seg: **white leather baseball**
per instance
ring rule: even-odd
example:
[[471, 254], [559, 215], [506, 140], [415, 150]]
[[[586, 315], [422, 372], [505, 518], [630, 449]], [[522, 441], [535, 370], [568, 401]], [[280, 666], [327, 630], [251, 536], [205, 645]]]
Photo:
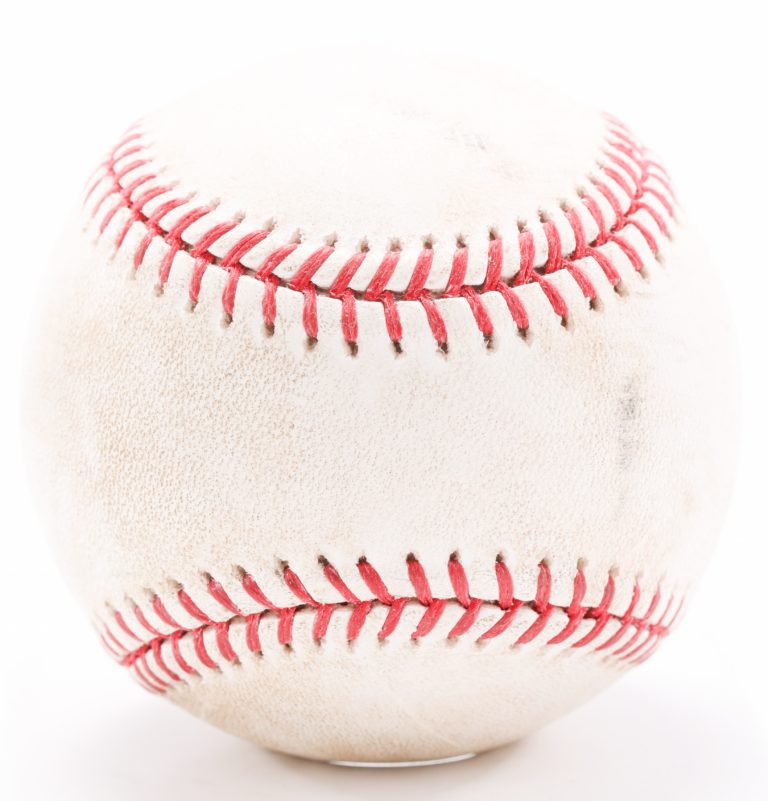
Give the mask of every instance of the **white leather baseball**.
[[32, 353], [25, 406], [32, 469], [63, 571], [95, 620], [105, 644], [144, 687], [233, 732], [275, 749], [314, 758], [386, 761], [429, 759], [488, 749], [522, 736], [577, 705], [656, 650], [705, 565], [723, 516], [734, 453], [734, 372], [722, 297], [695, 237], [682, 222], [664, 170], [621, 123], [494, 66], [383, 58], [336, 60], [316, 55], [254, 70], [147, 116], [129, 130], [93, 175], [82, 212], [53, 261]]

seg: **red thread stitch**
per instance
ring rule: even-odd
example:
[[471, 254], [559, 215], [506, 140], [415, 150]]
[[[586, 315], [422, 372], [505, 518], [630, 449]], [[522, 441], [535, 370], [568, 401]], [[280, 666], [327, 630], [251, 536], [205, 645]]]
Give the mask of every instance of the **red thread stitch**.
[[[621, 123], [606, 115], [606, 148], [589, 182], [592, 192], [580, 191], [581, 209], [567, 208], [560, 224], [568, 226], [575, 244], [571, 252], [563, 252], [563, 233], [553, 219], [541, 219], [547, 255], [539, 267], [533, 232], [525, 228], [516, 233], [520, 257], [519, 268], [509, 280], [503, 279], [504, 239], [497, 231], [491, 231], [486, 260], [485, 278], [476, 285], [467, 284], [468, 247], [460, 238], [456, 243], [449, 280], [442, 293], [426, 288], [436, 259], [431, 240], [418, 253], [405, 290], [399, 294], [387, 287], [403, 254], [395, 239], [365, 288], [353, 291], [349, 285], [369, 253], [366, 245], [346, 260], [327, 289], [313, 281], [320, 267], [336, 252], [335, 242], [321, 246], [305, 258], [287, 280], [276, 276], [274, 271], [300, 244], [294, 241], [277, 245], [254, 270], [241, 262], [256, 245], [275, 236], [272, 226], [240, 235], [223, 258], [213, 251], [221, 239], [239, 226], [243, 220], [216, 220], [192, 242], [187, 232], [207, 218], [215, 219], [214, 205], [194, 205], [193, 198], [174, 196], [174, 183], [154, 184], [160, 172], [149, 157], [144, 135], [137, 127], [131, 128], [98, 169], [85, 196], [88, 202], [106, 182], [91, 211], [102, 234], [121, 210], [127, 210], [127, 217], [113, 240], [117, 250], [122, 246], [129, 230], [136, 224], [144, 231], [132, 255], [134, 267], [139, 269], [153, 240], [161, 240], [166, 247], [158, 271], [158, 288], [162, 291], [177, 253], [186, 252], [195, 259], [189, 286], [191, 309], [198, 301], [203, 273], [212, 264], [229, 272], [221, 302], [226, 321], [233, 317], [238, 283], [244, 276], [264, 282], [262, 313], [267, 332], [274, 331], [278, 287], [304, 294], [302, 320], [310, 345], [318, 339], [317, 296], [340, 300], [340, 329], [353, 354], [357, 352], [358, 302], [382, 303], [387, 333], [397, 351], [401, 350], [402, 330], [398, 304], [412, 302], [422, 305], [428, 327], [439, 349], [447, 352], [448, 334], [440, 303], [447, 298], [463, 299], [470, 307], [480, 333], [490, 343], [494, 329], [482, 296], [489, 293], [501, 293], [515, 325], [523, 335], [529, 327], [528, 315], [517, 288], [537, 282], [552, 308], [565, 324], [569, 315], [568, 304], [554, 285], [542, 276], [566, 270], [594, 309], [597, 292], [583, 268], [573, 262], [592, 258], [614, 287], [621, 281], [615, 258], [620, 252], [636, 271], [643, 273], [643, 258], [627, 234], [634, 227], [655, 258], [660, 236], [667, 236], [674, 213], [674, 197], [665, 173]], [[587, 241], [581, 214], [594, 220], [598, 232], [592, 241]], [[164, 222], [178, 210], [183, 211], [174, 224]]]
[[[187, 628], [175, 622], [157, 595], [146, 608], [132, 606], [137, 627], [118, 609], [111, 613], [114, 626], [130, 638], [131, 644], [126, 646], [114, 634], [110, 623], [100, 632], [106, 647], [122, 664], [130, 668], [139, 682], [148, 690], [162, 693], [175, 684], [201, 672], [188, 661], [192, 655], [203, 669], [219, 670], [222, 662], [237, 664], [242, 660], [230, 637], [232, 625], [243, 625], [246, 650], [256, 654], [264, 653], [260, 625], [267, 616], [277, 618], [276, 640], [282, 646], [291, 647], [297, 613], [312, 614], [312, 639], [319, 644], [327, 637], [331, 618], [338, 609], [346, 607], [350, 610], [345, 637], [351, 644], [361, 636], [373, 610], [384, 605], [388, 613], [376, 637], [383, 642], [395, 633], [409, 604], [423, 610], [409, 637], [415, 641], [432, 634], [449, 612], [454, 622], [444, 636], [451, 641], [465, 636], [477, 623], [482, 609], [493, 611], [497, 618], [475, 638], [478, 644], [504, 635], [525, 608], [534, 619], [513, 639], [515, 647], [523, 647], [540, 638], [557, 612], [566, 618], [566, 623], [540, 642], [579, 649], [593, 643], [594, 651], [608, 651], [615, 659], [635, 665], [649, 658], [669, 631], [683, 604], [670, 595], [658, 617], [662, 591], [656, 589], [642, 614], [634, 614], [643, 601], [640, 587], [635, 583], [630, 602], [622, 615], [610, 611], [616, 590], [614, 577], [609, 574], [598, 606], [586, 606], [587, 581], [580, 564], [575, 570], [571, 600], [566, 606], [552, 603], [552, 573], [546, 561], [539, 563], [535, 594], [528, 600], [516, 597], [511, 571], [500, 555], [494, 565], [499, 597], [487, 600], [472, 595], [468, 575], [456, 552], [447, 559], [446, 569], [453, 595], [436, 598], [423, 564], [413, 553], [406, 558], [405, 573], [414, 593], [396, 597], [387, 587], [379, 572], [364, 557], [357, 561], [358, 574], [373, 597], [362, 599], [352, 591], [337, 569], [321, 556], [322, 575], [343, 601], [318, 602], [295, 571], [285, 564], [282, 573], [283, 583], [298, 603], [280, 607], [270, 602], [250, 575], [242, 570], [239, 581], [243, 590], [260, 608], [255, 614], [242, 611], [219, 581], [208, 576], [205, 586], [209, 601], [222, 610], [222, 618], [209, 618], [183, 588], [177, 592], [177, 601], [197, 624]], [[150, 621], [152, 613], [172, 631], [164, 634]]]

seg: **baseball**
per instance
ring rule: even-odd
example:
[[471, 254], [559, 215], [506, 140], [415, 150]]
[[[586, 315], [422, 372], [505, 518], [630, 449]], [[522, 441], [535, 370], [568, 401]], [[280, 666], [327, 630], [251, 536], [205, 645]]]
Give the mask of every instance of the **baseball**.
[[142, 686], [222, 728], [271, 749], [320, 760], [391, 762], [441, 759], [483, 751], [513, 741], [564, 714], [655, 653], [680, 620], [713, 547], [727, 503], [734, 453], [734, 365], [723, 299], [699, 238], [687, 224], [663, 165], [623, 122], [600, 109], [600, 87], [579, 89], [595, 109], [497, 65], [385, 56], [334, 58], [328, 53], [259, 66], [146, 115], [116, 140], [87, 183], [82, 204], [52, 260], [29, 360], [25, 407], [31, 472], [56, 556], [109, 654]]

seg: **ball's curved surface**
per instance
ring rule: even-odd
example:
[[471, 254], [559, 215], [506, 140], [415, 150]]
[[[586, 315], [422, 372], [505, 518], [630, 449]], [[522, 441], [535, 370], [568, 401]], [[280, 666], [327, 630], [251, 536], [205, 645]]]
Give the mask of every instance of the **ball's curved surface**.
[[93, 175], [82, 213], [54, 259], [33, 347], [25, 406], [33, 472], [65, 575], [92, 614], [106, 646], [140, 683], [226, 729], [276, 749], [314, 758], [364, 760], [427, 759], [486, 749], [516, 739], [576, 705], [657, 649], [708, 558], [726, 503], [733, 452], [733, 367], [721, 296], [696, 240], [682, 220], [665, 171], [620, 122], [493, 69], [465, 65], [334, 64], [320, 60], [295, 71], [263, 69], [149, 115], [128, 131]]

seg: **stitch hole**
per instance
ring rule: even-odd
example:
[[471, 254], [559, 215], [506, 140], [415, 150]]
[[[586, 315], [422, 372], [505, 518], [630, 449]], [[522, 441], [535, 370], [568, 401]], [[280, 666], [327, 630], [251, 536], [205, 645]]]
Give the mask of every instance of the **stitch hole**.
[[223, 312], [221, 319], [221, 327], [225, 329], [229, 327], [233, 323], [233, 318], [231, 314], [227, 312]]
[[313, 351], [316, 346], [318, 341], [317, 337], [307, 336], [305, 342], [305, 346], [307, 351]]
[[424, 238], [422, 242], [423, 246], [423, 249], [432, 250], [434, 243], [434, 239], [432, 235], [429, 235]]
[[338, 236], [335, 232], [326, 236], [324, 240], [327, 247], [335, 248], [338, 241]]
[[517, 225], [518, 233], [522, 233], [526, 231], [528, 227], [527, 219], [523, 218], [517, 218]]
[[498, 229], [496, 226], [491, 226], [488, 231], [488, 240], [491, 242], [496, 240], [499, 238]]
[[141, 592], [142, 592], [146, 601], [151, 602], [154, 597], [159, 594], [149, 586], [145, 586], [141, 588]]
[[404, 353], [401, 342], [398, 339], [397, 341], [392, 341], [392, 346], [396, 357]]
[[588, 299], [588, 308], [593, 311], [602, 311], [603, 307], [602, 303], [599, 298], [595, 295], [594, 297]]
[[347, 343], [349, 351], [350, 357], [356, 357], [358, 354], [358, 344], [355, 340], [355, 342], [349, 342]]
[[124, 601], [126, 605], [129, 609], [134, 610], [140, 608], [139, 604], [135, 601], [133, 597], [129, 595], [124, 595]]
[[464, 234], [458, 234], [455, 239], [456, 250], [464, 249], [466, 246], [466, 238]]
[[623, 298], [627, 297], [629, 293], [623, 281], [619, 280], [613, 287], [614, 291], [619, 297]]

